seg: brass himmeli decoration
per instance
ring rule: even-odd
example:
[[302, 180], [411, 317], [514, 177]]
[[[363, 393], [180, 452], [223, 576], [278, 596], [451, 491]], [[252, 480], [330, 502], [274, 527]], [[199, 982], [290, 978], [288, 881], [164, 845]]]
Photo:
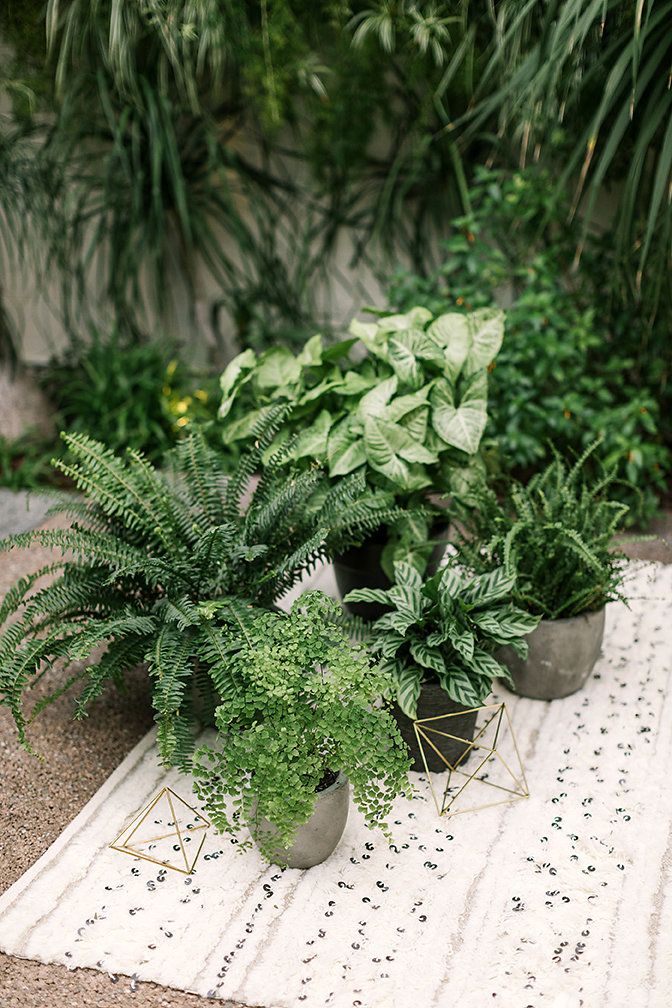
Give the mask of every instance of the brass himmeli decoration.
[[[414, 728], [438, 815], [449, 817], [498, 805], [510, 803], [530, 797], [524, 770], [506, 704], [502, 703], [478, 707], [414, 721]], [[448, 775], [443, 792], [436, 788], [428, 769], [426, 753], [431, 749], [445, 764]], [[466, 739], [450, 731], [455, 719], [474, 712], [477, 719], [473, 739]], [[443, 750], [450, 742], [455, 749], [455, 743], [459, 743], [460, 754], [449, 759]]]
[[192, 873], [204, 843], [209, 821], [168, 787], [164, 787], [131, 821], [110, 845], [111, 849], [142, 859], [185, 874]]

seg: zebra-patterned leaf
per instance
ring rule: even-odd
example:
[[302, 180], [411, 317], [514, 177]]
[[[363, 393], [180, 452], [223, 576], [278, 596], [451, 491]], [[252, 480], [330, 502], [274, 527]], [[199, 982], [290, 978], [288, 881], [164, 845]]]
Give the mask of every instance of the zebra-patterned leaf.
[[417, 718], [417, 707], [422, 685], [422, 672], [417, 666], [397, 666], [396, 676], [396, 694], [397, 702], [402, 711], [410, 718], [414, 720]]

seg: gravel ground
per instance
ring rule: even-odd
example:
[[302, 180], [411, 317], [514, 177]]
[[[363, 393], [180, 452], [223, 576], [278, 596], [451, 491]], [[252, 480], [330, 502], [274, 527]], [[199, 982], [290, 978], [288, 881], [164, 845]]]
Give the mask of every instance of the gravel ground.
[[[31, 742], [43, 759], [34, 759], [18, 747], [12, 722], [5, 710], [0, 711], [0, 794], [2, 798], [2, 832], [0, 836], [0, 892], [11, 885], [36, 860], [58, 836], [152, 724], [148, 688], [145, 675], [137, 670], [129, 679], [126, 693], [109, 692], [91, 707], [89, 719], [74, 724], [71, 719], [72, 700], [64, 696], [43, 712], [30, 729]], [[208, 1000], [146, 983], [137, 983], [129, 977], [113, 977], [90, 970], [69, 971], [59, 966], [46, 966], [0, 954], [0, 1008], [94, 1008], [189, 1008]], [[16, 578], [47, 562], [52, 554], [36, 547], [28, 551], [0, 554], [0, 598]], [[668, 513], [654, 526], [655, 539], [627, 544], [629, 556], [672, 562], [672, 513]], [[23, 507], [0, 498], [0, 523], [8, 532], [13, 522], [29, 528]], [[37, 701], [52, 683], [63, 681], [60, 671], [52, 670], [33, 692]], [[231, 1004], [213, 1000], [223, 1008], [235, 1008]], [[53, 518], [45, 527], [56, 527], [60, 522]]]

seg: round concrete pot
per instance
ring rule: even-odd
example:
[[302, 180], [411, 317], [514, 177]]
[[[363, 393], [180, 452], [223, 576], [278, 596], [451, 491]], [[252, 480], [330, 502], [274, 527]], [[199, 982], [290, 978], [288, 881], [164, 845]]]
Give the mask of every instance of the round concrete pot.
[[[275, 863], [292, 868], [307, 869], [323, 862], [332, 854], [341, 839], [347, 822], [349, 807], [349, 781], [343, 773], [339, 773], [337, 779], [328, 787], [317, 793], [313, 812], [308, 820], [298, 828], [292, 845], [288, 848], [279, 847], [271, 860]], [[257, 835], [261, 832], [274, 832], [274, 827], [268, 820], [262, 819], [251, 828], [252, 836]]]
[[501, 649], [496, 656], [508, 667], [514, 682], [514, 691], [524, 697], [546, 700], [558, 699], [572, 694], [584, 686], [600, 653], [603, 638], [605, 621], [605, 608], [598, 611], [558, 620], [543, 620], [528, 636], [528, 658], [523, 660], [508, 646]]
[[[461, 739], [473, 740], [476, 721], [476, 711], [471, 711], [453, 702], [438, 684], [424, 683], [421, 690], [417, 711], [418, 720], [466, 711], [461, 715], [450, 719], [450, 723], [443, 722], [440, 729]], [[411, 769], [422, 773], [426, 771], [414, 727], [414, 723], [396, 704], [393, 713], [413, 761]], [[454, 764], [470, 748], [465, 743], [443, 737], [437, 737], [434, 741], [445, 756], [449, 763]], [[447, 771], [447, 765], [428, 744], [424, 744], [425, 757], [429, 771], [438, 773]]]

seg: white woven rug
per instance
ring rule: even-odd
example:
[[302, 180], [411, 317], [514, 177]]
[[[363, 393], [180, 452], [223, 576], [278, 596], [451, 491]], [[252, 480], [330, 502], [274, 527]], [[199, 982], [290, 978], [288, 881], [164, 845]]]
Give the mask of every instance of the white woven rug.
[[22, 957], [121, 973], [208, 996], [275, 1008], [436, 1008], [500, 1006], [507, 1008], [669, 1008], [672, 996], [672, 696], [672, 568], [648, 565], [637, 570], [630, 583], [631, 607], [609, 607], [604, 655], [584, 692], [550, 704], [507, 697], [532, 792], [529, 800], [447, 820], [438, 819], [425, 781], [417, 775], [417, 798], [399, 801], [393, 817], [394, 846], [366, 830], [352, 809], [344, 840], [328, 863], [306, 872], [265, 867], [254, 851], [240, 855], [233, 843], [209, 831], [193, 879], [107, 849], [126, 820], [166, 782], [188, 799], [190, 783], [158, 768], [151, 734], [144, 738], [46, 854], [0, 900], [0, 949]]

